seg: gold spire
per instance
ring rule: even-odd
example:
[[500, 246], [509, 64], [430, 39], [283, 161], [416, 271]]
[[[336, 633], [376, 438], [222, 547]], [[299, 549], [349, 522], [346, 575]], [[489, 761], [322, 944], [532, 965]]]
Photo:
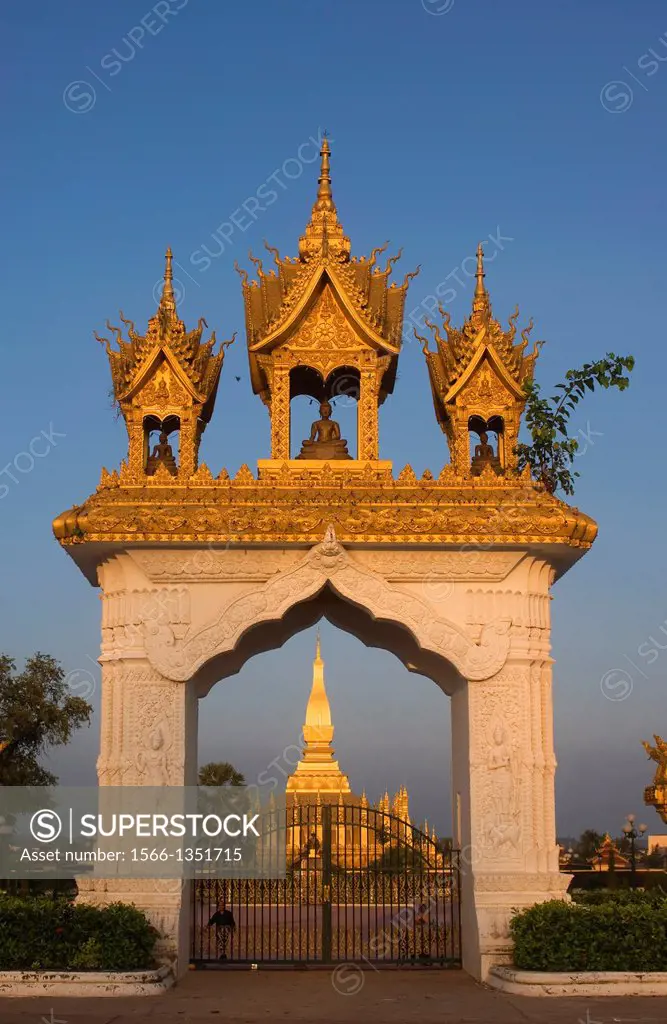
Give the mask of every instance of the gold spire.
[[349, 260], [351, 249], [350, 240], [344, 234], [342, 226], [339, 222], [337, 212], [332, 193], [330, 167], [330, 148], [327, 138], [322, 139], [320, 154], [321, 162], [317, 194], [312, 210], [310, 220], [306, 227], [305, 234], [299, 239], [299, 255], [302, 261], [306, 262], [315, 257], [345, 262]]
[[304, 745], [303, 756], [287, 782], [287, 792], [346, 794], [350, 793], [349, 779], [342, 772], [334, 756], [332, 745], [334, 730], [329, 702], [324, 683], [324, 662], [321, 656], [321, 646], [320, 635], [318, 630], [316, 642], [312, 684], [306, 709], [305, 722], [303, 729]]
[[489, 318], [491, 312], [489, 296], [484, 283], [485, 274], [484, 269], [484, 255], [482, 243], [479, 243], [477, 250], [477, 258], [476, 281], [473, 302], [473, 317]]
[[313, 209], [313, 213], [318, 210], [336, 213], [336, 209], [333, 200], [331, 185], [330, 168], [330, 148], [326, 135], [322, 140], [320, 153], [321, 161], [320, 175], [318, 181], [318, 189], [317, 198]]
[[482, 243], [479, 243], [477, 250], [477, 260], [476, 281], [475, 296], [483, 296], [485, 293], [484, 281], [485, 273], [484, 274], [483, 256], [484, 256]]
[[316, 641], [316, 652], [313, 664], [313, 678], [310, 696], [307, 705], [305, 723], [303, 732], [306, 743], [323, 741], [330, 744], [333, 738], [333, 728], [330, 707], [324, 683], [324, 663], [321, 656], [321, 647], [319, 630]]
[[159, 312], [167, 319], [171, 321], [175, 320], [177, 316], [176, 301], [173, 287], [172, 250], [168, 246], [165, 256], [165, 267], [163, 288], [159, 306]]

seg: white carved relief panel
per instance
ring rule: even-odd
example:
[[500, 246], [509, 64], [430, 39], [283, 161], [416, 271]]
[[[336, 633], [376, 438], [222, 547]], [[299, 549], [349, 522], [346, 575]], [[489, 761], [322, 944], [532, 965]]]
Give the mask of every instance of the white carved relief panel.
[[506, 590], [492, 590], [482, 587], [465, 589], [466, 623], [478, 631], [482, 626], [503, 614], [511, 618], [513, 632], [528, 636], [535, 639], [541, 639], [544, 632], [550, 629], [550, 599], [549, 595]]
[[422, 580], [479, 581], [503, 581], [525, 556], [524, 552], [490, 552], [481, 547], [467, 551], [388, 551], [368, 549], [352, 549], [350, 555], [353, 560], [384, 576], [387, 580], [392, 582]]
[[524, 849], [532, 844], [532, 819], [530, 775], [531, 762], [529, 706], [529, 680], [527, 671], [522, 667], [507, 667], [491, 680], [469, 685], [470, 719], [470, 785], [472, 840], [476, 863], [481, 866], [487, 863], [517, 864], [522, 861]]
[[103, 726], [100, 757], [98, 761], [98, 776], [101, 785], [145, 785], [156, 786], [183, 785], [184, 779], [187, 735], [185, 718], [186, 686], [166, 679], [153, 669], [130, 661], [103, 664], [102, 701]]
[[131, 558], [151, 582], [169, 583], [223, 581], [266, 581], [273, 575], [294, 565], [303, 555], [297, 550], [285, 550], [275, 551], [263, 549], [261, 551], [207, 548], [197, 548], [172, 551], [148, 550], [132, 551]]
[[106, 654], [130, 648], [135, 649], [143, 647], [146, 635], [164, 625], [169, 626], [174, 636], [182, 639], [190, 622], [190, 594], [188, 588], [171, 588], [163, 587], [138, 590], [125, 590], [107, 593], [102, 597], [102, 653]]

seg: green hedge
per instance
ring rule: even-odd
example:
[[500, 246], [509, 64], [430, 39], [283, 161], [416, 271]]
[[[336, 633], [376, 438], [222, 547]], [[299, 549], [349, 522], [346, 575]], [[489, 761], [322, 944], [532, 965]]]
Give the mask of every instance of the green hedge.
[[576, 903], [590, 906], [610, 903], [622, 905], [637, 904], [666, 908], [667, 904], [667, 890], [657, 888], [649, 891], [628, 889], [620, 890], [609, 889], [593, 890], [573, 890], [570, 894], [572, 900]]
[[515, 915], [509, 929], [514, 942], [514, 964], [518, 969], [550, 971], [667, 971], [667, 897], [665, 893], [615, 892], [592, 892], [581, 895], [579, 902], [551, 901], [536, 905]]
[[72, 903], [64, 899], [24, 898], [2, 894], [0, 898], [0, 970], [127, 971], [142, 970], [154, 966], [153, 949], [157, 933], [141, 911], [132, 906], [118, 903], [102, 908]]

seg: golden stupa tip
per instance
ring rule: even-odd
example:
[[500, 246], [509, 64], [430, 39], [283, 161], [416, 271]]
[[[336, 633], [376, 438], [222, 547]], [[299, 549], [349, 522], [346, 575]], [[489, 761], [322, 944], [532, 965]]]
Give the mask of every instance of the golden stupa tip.
[[329, 156], [330, 154], [330, 148], [327, 138], [323, 136], [320, 152], [321, 160], [320, 175], [318, 179], [318, 187], [317, 198], [315, 206], [316, 209], [325, 209], [330, 211], [334, 210], [332, 197]]
[[316, 660], [321, 660], [321, 646], [320, 629], [318, 628], [316, 636]]
[[476, 286], [475, 291], [477, 295], [481, 295], [485, 294], [484, 281], [485, 274], [484, 269], [484, 255], [482, 242], [480, 242], [477, 248], [477, 259], [476, 282]]
[[172, 284], [173, 278], [172, 260], [173, 254], [170, 246], [168, 246], [165, 255], [165, 261], [164, 282], [160, 304], [160, 309], [165, 312], [170, 316], [175, 316], [176, 312], [176, 302]]

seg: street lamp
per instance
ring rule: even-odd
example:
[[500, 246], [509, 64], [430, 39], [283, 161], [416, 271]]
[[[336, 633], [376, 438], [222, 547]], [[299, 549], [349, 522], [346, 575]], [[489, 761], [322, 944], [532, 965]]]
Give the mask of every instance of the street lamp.
[[631, 888], [636, 888], [636, 840], [642, 837], [647, 830], [647, 826], [643, 824], [639, 825], [638, 829], [634, 826], [635, 818], [635, 814], [629, 814], [623, 828], [623, 832], [630, 843], [631, 880], [630, 881]]

